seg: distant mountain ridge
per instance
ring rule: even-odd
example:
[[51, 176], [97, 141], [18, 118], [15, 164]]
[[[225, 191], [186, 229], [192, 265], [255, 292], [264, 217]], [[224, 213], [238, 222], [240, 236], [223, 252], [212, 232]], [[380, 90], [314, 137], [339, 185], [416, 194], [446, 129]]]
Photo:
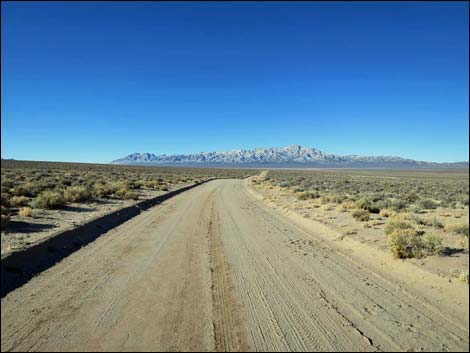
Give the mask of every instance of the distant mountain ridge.
[[469, 162], [442, 163], [419, 161], [392, 156], [377, 156], [343, 155], [329, 154], [314, 148], [293, 145], [279, 148], [257, 148], [249, 150], [241, 149], [222, 152], [204, 152], [192, 154], [160, 155], [149, 153], [133, 153], [123, 158], [112, 161], [111, 164], [138, 165], [162, 165], [169, 166], [173, 165], [190, 166], [218, 166], [251, 167], [298, 167], [303, 168], [307, 167], [360, 168], [468, 168]]

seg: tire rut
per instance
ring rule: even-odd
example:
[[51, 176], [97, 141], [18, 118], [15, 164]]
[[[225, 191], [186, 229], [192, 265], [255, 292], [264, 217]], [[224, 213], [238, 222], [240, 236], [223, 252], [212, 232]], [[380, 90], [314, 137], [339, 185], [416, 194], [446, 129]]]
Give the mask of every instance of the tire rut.
[[209, 240], [209, 249], [211, 280], [211, 285], [213, 308], [213, 323], [215, 346], [215, 351], [247, 351], [251, 349], [246, 341], [245, 334], [240, 317], [239, 308], [234, 287], [230, 275], [230, 268], [225, 258], [223, 246], [220, 234], [220, 228], [218, 212], [215, 203], [214, 199], [211, 204], [210, 217], [207, 232]]

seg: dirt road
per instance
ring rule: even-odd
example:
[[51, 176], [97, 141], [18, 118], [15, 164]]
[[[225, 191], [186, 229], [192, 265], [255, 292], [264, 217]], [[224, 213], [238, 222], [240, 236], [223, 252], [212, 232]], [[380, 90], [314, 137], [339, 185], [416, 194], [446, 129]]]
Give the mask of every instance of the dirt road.
[[420, 297], [398, 279], [387, 278], [373, 268], [365, 266], [357, 259], [278, 215], [253, 197], [240, 180], [216, 180], [181, 194], [117, 227], [7, 295], [1, 302], [1, 351], [52, 350], [254, 350], [258, 351], [341, 350], [468, 350], [468, 303], [451, 303], [453, 312], [461, 306], [461, 315], [455, 315]]

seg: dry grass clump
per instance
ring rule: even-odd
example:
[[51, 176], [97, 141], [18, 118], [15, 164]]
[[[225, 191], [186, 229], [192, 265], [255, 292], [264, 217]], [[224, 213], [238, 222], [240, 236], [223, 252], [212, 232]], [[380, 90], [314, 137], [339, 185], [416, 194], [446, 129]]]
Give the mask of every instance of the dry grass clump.
[[392, 210], [388, 209], [381, 209], [379, 213], [380, 216], [383, 217], [388, 218], [395, 214], [396, 213]]
[[343, 235], [352, 235], [357, 234], [357, 230], [354, 228], [350, 226], [349, 226], [342, 230]]
[[344, 201], [339, 205], [337, 209], [341, 211], [342, 212], [346, 212], [355, 208], [355, 203], [352, 201]]
[[375, 220], [371, 220], [370, 223], [373, 226], [377, 226], [382, 225], [385, 223], [380, 219], [373, 219]]
[[459, 278], [460, 280], [464, 282], [469, 283], [469, 273], [465, 271], [464, 271], [460, 273]]
[[30, 203], [32, 207], [36, 208], [49, 209], [56, 209], [64, 207], [66, 203], [66, 201], [62, 192], [45, 191], [40, 194]]
[[32, 208], [30, 207], [23, 207], [19, 209], [18, 214], [23, 217], [32, 217]]
[[461, 239], [460, 244], [462, 248], [466, 251], [469, 251], [469, 237], [467, 236], [463, 236]]
[[362, 209], [355, 209], [354, 211], [353, 209], [352, 215], [356, 220], [364, 222], [369, 220], [370, 219], [370, 215], [369, 211]]

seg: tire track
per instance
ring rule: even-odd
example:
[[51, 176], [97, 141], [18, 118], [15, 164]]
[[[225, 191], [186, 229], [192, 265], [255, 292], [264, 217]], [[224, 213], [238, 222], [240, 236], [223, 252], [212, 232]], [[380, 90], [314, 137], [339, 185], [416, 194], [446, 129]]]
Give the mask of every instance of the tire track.
[[223, 247], [221, 240], [219, 218], [214, 199], [211, 204], [210, 215], [211, 213], [207, 231], [209, 240], [210, 256], [210, 265], [212, 285], [211, 284], [213, 307], [213, 322], [215, 342], [215, 351], [248, 351], [250, 348], [246, 341], [239, 312], [238, 305], [232, 282], [230, 276], [230, 271], [229, 266], [225, 259]]
[[[450, 316], [443, 312], [421, 297], [413, 294], [402, 285], [388, 279], [373, 270], [361, 264], [354, 258], [346, 255], [330, 246], [325, 246], [325, 241], [317, 239], [313, 234], [306, 231], [282, 216], [282, 222], [295, 230], [296, 236], [302, 235], [307, 239], [312, 240], [315, 244], [320, 246], [324, 257], [322, 263], [328, 268], [337, 268], [333, 275], [341, 277], [339, 283], [347, 283], [349, 288], [353, 288], [362, 307], [376, 306], [381, 308], [389, 316], [388, 320], [397, 324], [406, 322], [411, 313], [421, 321], [426, 320], [429, 326], [434, 322], [441, 322], [446, 329], [441, 332], [447, 339], [462, 342], [468, 342], [468, 328], [463, 327]], [[329, 297], [347, 307], [348, 311], [358, 314], [357, 305], [347, 305], [349, 298], [339, 296], [343, 291], [324, 289], [329, 293]], [[259, 211], [258, 215], [265, 214], [267, 219], [271, 218], [263, 207], [259, 205], [246, 193], [246, 189], [239, 186], [238, 193], [243, 196], [246, 202]], [[419, 324], [414, 326], [417, 335], [427, 335], [425, 339], [434, 339], [435, 332], [428, 330], [418, 330]], [[407, 308], [407, 315], [402, 314], [404, 309], [392, 311], [383, 309], [392, 306], [403, 308]], [[316, 282], [320, 280], [318, 275], [311, 274], [312, 278], [315, 278]], [[364, 283], [367, 287], [358, 287], [356, 283]], [[394, 338], [390, 337], [389, 342]]]
[[[266, 230], [257, 243], [263, 243], [272, 250], [265, 249], [265, 253], [276, 254], [272, 257], [284, 255], [285, 261], [293, 266], [291, 275], [309, 283], [313, 291], [318, 291], [320, 300], [350, 323], [362, 336], [366, 336], [365, 342], [372, 340], [377, 350], [395, 350], [420, 349], [444, 350], [448, 349], [463, 350], [468, 346], [468, 329], [455, 322], [452, 317], [428, 303], [402, 286], [383, 277], [372, 269], [362, 265], [324, 240], [309, 233], [282, 216], [275, 216], [273, 211], [268, 212], [265, 205], [259, 205], [247, 192], [243, 186], [237, 185], [235, 194], [243, 198], [242, 204], [245, 215], [238, 215], [238, 218], [248, 217], [248, 214], [255, 214]], [[286, 254], [286, 248], [292, 248], [291, 242], [295, 243], [297, 239], [305, 239], [294, 256]], [[271, 238], [268, 242], [267, 233]]]

